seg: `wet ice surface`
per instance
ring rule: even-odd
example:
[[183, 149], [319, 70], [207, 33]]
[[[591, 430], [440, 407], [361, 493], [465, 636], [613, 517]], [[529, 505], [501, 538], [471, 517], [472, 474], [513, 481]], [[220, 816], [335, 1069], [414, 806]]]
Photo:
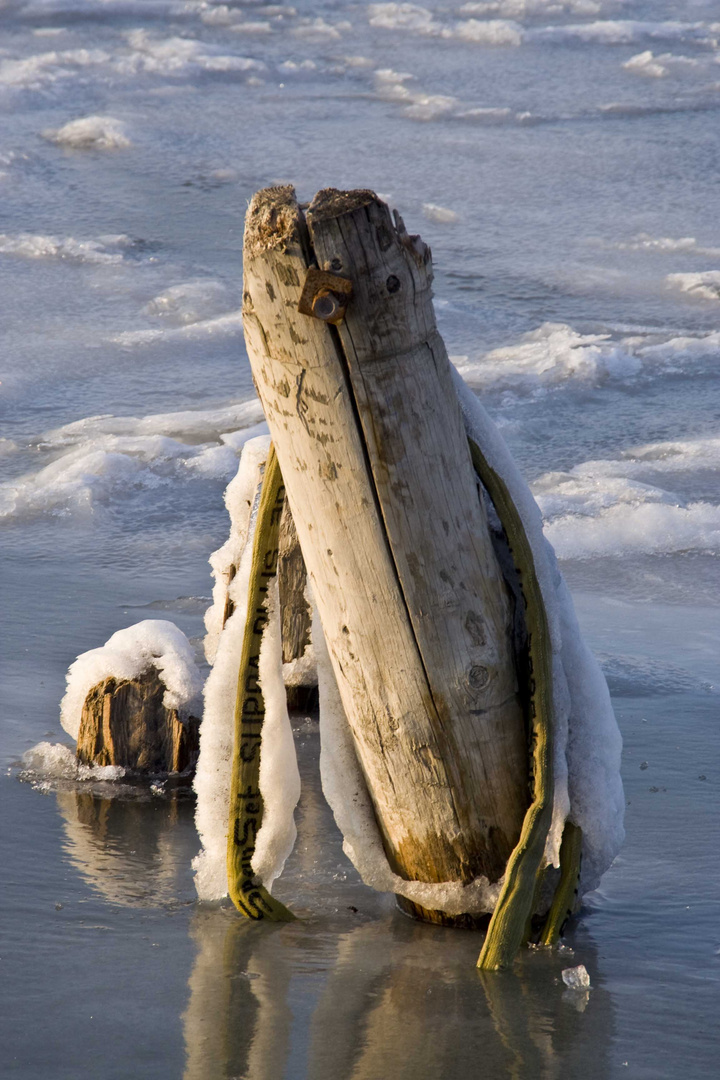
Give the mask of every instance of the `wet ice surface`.
[[[275, 6], [140, 0], [19, 0], [1, 11], [0, 294], [3, 299], [0, 471], [3, 612], [0, 753], [6, 767], [38, 742], [58, 743], [65, 671], [76, 656], [143, 618], [171, 619], [200, 648], [211, 585], [206, 558], [228, 535], [222, 494], [245, 438], [264, 432], [241, 339], [239, 266], [244, 208], [254, 189], [291, 179], [305, 199], [323, 185], [370, 186], [385, 194], [434, 250], [437, 313], [450, 353], [496, 419], [540, 502], [588, 637], [608, 677], [625, 742], [626, 846], [566, 937], [571, 954], [524, 953], [515, 976], [479, 980], [477, 936], [414, 925], [362, 886], [344, 857], [316, 781], [316, 729], [301, 722], [297, 735], [304, 781], [298, 846], [276, 890], [303, 918], [288, 927], [247, 926], [230, 911], [196, 904], [189, 862], [198, 850], [190, 800], [131, 782], [1, 778], [3, 914], [0, 924], [0, 1058], [4, 1070], [26, 1078], [235, 1077], [522, 1076], [703, 1078], [716, 1073], [718, 963], [717, 895], [719, 511], [718, 398], [720, 223], [716, 207], [719, 3], [504, 0], [492, 5], [369, 5], [315, 0]], [[585, 965], [593, 991], [567, 991], [561, 970]]]

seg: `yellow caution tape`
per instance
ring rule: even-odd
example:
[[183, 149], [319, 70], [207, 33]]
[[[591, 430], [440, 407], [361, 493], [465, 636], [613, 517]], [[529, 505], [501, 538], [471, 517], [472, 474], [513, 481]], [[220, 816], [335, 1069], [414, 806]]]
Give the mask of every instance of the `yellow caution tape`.
[[503, 526], [518, 574], [525, 607], [530, 673], [530, 694], [532, 801], [526, 813], [518, 842], [508, 861], [504, 883], [494, 911], [478, 961], [478, 967], [484, 970], [495, 970], [511, 967], [523, 939], [532, 911], [537, 879], [542, 870], [542, 861], [553, 812], [553, 728], [552, 649], [545, 607], [535, 568], [534, 556], [521, 519], [506, 484], [489, 464], [475, 442], [469, 439], [472, 461], [476, 472], [486, 489]]
[[582, 849], [582, 829], [570, 821], [566, 821], [560, 850], [560, 862], [561, 872], [559, 882], [538, 943], [544, 946], [553, 946], [558, 942], [562, 928], [574, 909], [578, 890]]
[[235, 726], [227, 849], [228, 892], [237, 909], [248, 918], [257, 920], [290, 921], [296, 917], [256, 880], [252, 867], [257, 835], [262, 824], [263, 800], [259, 784], [259, 772], [265, 705], [259, 681], [259, 658], [262, 639], [268, 623], [267, 593], [277, 571], [280, 520], [284, 503], [285, 491], [274, 447], [271, 443], [265, 468], [254, 536], [247, 609], [235, 711]]

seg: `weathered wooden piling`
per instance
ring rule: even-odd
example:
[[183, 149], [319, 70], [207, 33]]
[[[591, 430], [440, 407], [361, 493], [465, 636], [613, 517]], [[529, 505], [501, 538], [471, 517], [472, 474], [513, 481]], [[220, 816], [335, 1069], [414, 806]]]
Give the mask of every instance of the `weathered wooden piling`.
[[[304, 217], [289, 186], [257, 193], [246, 220], [243, 312], [247, 346], [257, 388], [265, 409], [340, 692], [391, 865], [402, 877], [430, 882], [469, 881], [480, 874], [498, 880], [517, 841], [529, 800], [527, 731], [513, 648], [513, 606], [492, 546], [484, 501], [472, 463], [445, 348], [437, 331], [432, 306], [430, 252], [371, 191], [320, 191]], [[403, 901], [404, 908], [432, 921], [458, 921]]]

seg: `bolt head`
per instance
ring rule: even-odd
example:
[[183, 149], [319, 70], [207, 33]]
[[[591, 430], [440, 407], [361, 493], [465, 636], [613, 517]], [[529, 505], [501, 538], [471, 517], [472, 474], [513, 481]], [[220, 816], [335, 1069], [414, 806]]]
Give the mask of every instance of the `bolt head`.
[[326, 290], [322, 290], [317, 293], [313, 300], [312, 307], [313, 315], [318, 318], [324, 321], [331, 321], [337, 314], [340, 308], [340, 304], [337, 298], [333, 293]]

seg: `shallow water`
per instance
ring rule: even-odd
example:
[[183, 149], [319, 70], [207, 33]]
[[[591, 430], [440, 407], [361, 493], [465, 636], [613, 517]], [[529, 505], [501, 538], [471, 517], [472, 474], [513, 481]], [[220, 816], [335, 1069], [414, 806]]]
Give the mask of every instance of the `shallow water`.
[[[330, 1077], [433, 1076], [708, 1077], [716, 1074], [719, 959], [716, 848], [720, 510], [718, 404], [720, 221], [717, 199], [720, 4], [596, 0], [405, 7], [301, 0], [294, 7], [143, 0], [17, 0], [0, 9], [0, 193], [0, 293], [3, 309], [0, 468], [3, 618], [0, 728], [3, 892], [0, 1059], [8, 1073], [26, 1077]], [[69, 662], [122, 627], [145, 618], [171, 618], [199, 645], [211, 585], [206, 557], [227, 535], [222, 495], [243, 441], [263, 420], [254, 398], [239, 322], [242, 227], [246, 202], [258, 187], [291, 180], [304, 200], [322, 186], [370, 186], [387, 197], [434, 248], [437, 317], [454, 361], [491, 411], [536, 492], [591, 644], [604, 664], [624, 738], [627, 845], [565, 938], [573, 955], [524, 954], [515, 975], [481, 981], [474, 970], [477, 936], [414, 925], [361, 885], [342, 852], [315, 775], [316, 729], [297, 718], [304, 783], [298, 847], [276, 889], [304, 918], [282, 929], [246, 926], [226, 910], [196, 904], [189, 863], [198, 846], [189, 798], [120, 786], [20, 782], [11, 764], [39, 740], [61, 741], [58, 707]], [[563, 988], [560, 971], [583, 962], [594, 987], [582, 1000]]]
[[[225, 906], [197, 905], [188, 865], [196, 846], [190, 801], [129, 790], [38, 790], [30, 784], [3, 784], [4, 860], [7, 893], [3, 945], [3, 1048], [8, 1070], [29, 1078], [52, 1076], [315, 1077], [441, 1076], [596, 1077], [708, 1077], [714, 1074], [719, 941], [715, 914], [718, 874], [711, 844], [716, 822], [717, 696], [705, 693], [644, 693], [640, 674], [637, 689], [615, 699], [626, 742], [625, 765], [628, 840], [621, 855], [568, 933], [561, 953], [525, 952], [513, 974], [481, 977], [476, 970], [478, 935], [417, 925], [393, 909], [392, 900], [366, 890], [345, 858], [317, 779], [317, 724], [298, 715], [294, 729], [303, 779], [298, 844], [275, 891], [301, 918], [293, 924], [272, 927], [246, 923]], [[566, 990], [560, 972], [582, 962], [590, 973], [591, 991]]]

